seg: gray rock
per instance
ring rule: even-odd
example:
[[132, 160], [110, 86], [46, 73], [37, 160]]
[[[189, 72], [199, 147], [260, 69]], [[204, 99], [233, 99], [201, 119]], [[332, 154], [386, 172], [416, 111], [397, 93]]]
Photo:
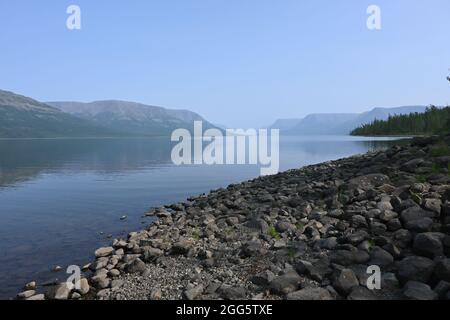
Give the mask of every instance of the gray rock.
[[411, 300], [434, 300], [438, 299], [438, 295], [436, 292], [432, 291], [430, 287], [428, 285], [421, 282], [413, 281], [408, 281], [405, 286], [403, 290], [403, 293], [405, 297]]
[[296, 273], [295, 272], [291, 272], [284, 275], [276, 277], [270, 284], [269, 287], [272, 292], [276, 294], [283, 295], [285, 295], [292, 292], [297, 291], [299, 285], [301, 280], [300, 276]]
[[330, 254], [330, 258], [332, 262], [340, 265], [347, 266], [354, 264], [364, 264], [369, 261], [370, 257], [368, 253], [364, 251], [360, 250], [354, 251], [340, 250], [336, 250]]
[[32, 296], [26, 299], [28, 301], [40, 301], [45, 300], [45, 295], [43, 294], [39, 294]]
[[268, 286], [271, 281], [275, 278], [275, 274], [269, 270], [266, 270], [256, 275], [251, 278], [251, 282], [259, 286]]
[[276, 230], [281, 233], [285, 232], [294, 231], [296, 230], [296, 226], [291, 223], [285, 221], [281, 221], [276, 224]]
[[219, 288], [220, 296], [226, 300], [241, 300], [246, 299], [246, 292], [245, 288], [241, 287], [233, 287], [223, 286]]
[[351, 292], [348, 296], [347, 299], [350, 300], [377, 300], [377, 298], [372, 291], [371, 291], [365, 287], [359, 286], [358, 287], [354, 287]]
[[438, 262], [435, 267], [434, 273], [437, 279], [442, 280], [449, 282], [450, 282], [450, 259], [448, 258], [444, 259], [443, 259]]
[[79, 282], [79, 289], [77, 290], [80, 294], [85, 295], [90, 291], [90, 287], [87, 279], [85, 278], [81, 278]]
[[424, 218], [420, 218], [415, 220], [409, 221], [405, 224], [405, 228], [411, 231], [420, 233], [421, 232], [427, 232], [431, 230], [433, 224], [433, 220], [430, 218], [426, 217]]
[[287, 301], [288, 300], [300, 300], [309, 301], [328, 300], [332, 300], [332, 297], [330, 293], [327, 289], [321, 288], [306, 288], [301, 290], [290, 293], [286, 296]]
[[370, 260], [368, 264], [371, 265], [376, 265], [380, 267], [386, 267], [390, 265], [394, 262], [394, 258], [390, 253], [383, 249], [378, 247], [374, 247], [370, 252]]
[[171, 253], [175, 255], [182, 255], [187, 254], [192, 246], [192, 244], [190, 241], [186, 240], [180, 240], [180, 241], [175, 243], [172, 247], [171, 249]]
[[95, 256], [98, 257], [96, 258], [107, 257], [113, 254], [114, 250], [114, 248], [112, 247], [102, 247], [104, 248], [100, 248], [95, 251]]
[[143, 252], [143, 260], [146, 262], [152, 262], [156, 259], [164, 254], [165, 253], [161, 250], [156, 248], [150, 247], [144, 247], [142, 248]]
[[23, 299], [21, 300], [27, 299], [35, 295], [36, 293], [36, 291], [34, 290], [29, 290], [22, 292], [17, 295], [18, 300], [19, 299]]
[[66, 300], [69, 298], [70, 294], [72, 291], [66, 283], [61, 283], [50, 288], [46, 293], [46, 297], [51, 300]]
[[351, 292], [352, 288], [359, 286], [359, 283], [358, 279], [352, 269], [343, 269], [340, 273], [338, 277], [336, 279], [333, 284], [334, 288], [339, 292], [345, 295], [347, 295]]
[[203, 293], [204, 289], [203, 285], [199, 285], [195, 287], [187, 290], [185, 290], [184, 295], [187, 300], [194, 300], [198, 297]]
[[414, 240], [413, 247], [414, 252], [418, 255], [425, 256], [430, 258], [434, 258], [435, 256], [439, 256], [443, 254], [443, 245], [441, 241], [442, 236], [435, 233], [421, 233], [416, 236]]
[[446, 295], [446, 293], [450, 291], [450, 283], [445, 281], [440, 281], [436, 286], [433, 291], [437, 293], [440, 299], [444, 299]]
[[406, 224], [411, 221], [418, 220], [424, 218], [432, 218], [436, 216], [436, 214], [430, 211], [425, 210], [419, 207], [412, 207], [402, 211], [401, 216], [401, 221]]
[[427, 258], [418, 256], [412, 256], [402, 259], [398, 265], [397, 275], [400, 281], [405, 283], [410, 280], [422, 282], [427, 283], [430, 279], [433, 273], [435, 263], [431, 260]]
[[424, 208], [428, 210], [437, 213], [435, 214], [439, 214], [441, 213], [441, 209], [442, 201], [438, 199], [425, 199], [424, 204], [423, 203]]
[[24, 288], [26, 291], [31, 290], [36, 290], [37, 286], [36, 282], [34, 281], [27, 283]]
[[144, 262], [138, 258], [129, 263], [125, 265], [125, 272], [130, 273], [144, 273], [146, 270], [146, 266]]

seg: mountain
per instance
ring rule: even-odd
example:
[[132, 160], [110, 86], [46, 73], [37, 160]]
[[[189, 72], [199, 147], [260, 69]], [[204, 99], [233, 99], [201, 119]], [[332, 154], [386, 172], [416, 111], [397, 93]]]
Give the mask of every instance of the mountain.
[[186, 110], [176, 110], [153, 106], [132, 102], [113, 100], [97, 101], [88, 103], [74, 102], [47, 102], [47, 104], [73, 116], [78, 117], [82, 119], [91, 121], [100, 127], [108, 129], [136, 135], [170, 135], [176, 128], [185, 128], [192, 131], [194, 121], [203, 121], [203, 129], [217, 127], [208, 122], [199, 115], [193, 112]]
[[270, 127], [270, 129], [278, 129], [282, 131], [291, 129], [296, 126], [296, 125], [302, 121], [302, 119], [293, 118], [291, 119], [279, 119], [274, 122]]
[[111, 131], [99, 127], [88, 121], [80, 119], [50, 106], [30, 98], [7, 91], [0, 90], [0, 138], [48, 138], [71, 137], [108, 136], [115, 135]]
[[[427, 108], [424, 106], [403, 106], [405, 107], [387, 108], [376, 107], [370, 111], [362, 113], [348, 113], [312, 114], [300, 120], [296, 119], [287, 119], [276, 121], [272, 126], [272, 128], [280, 128], [282, 134], [287, 135], [331, 135], [335, 134], [346, 135], [350, 133], [353, 129], [372, 122], [376, 119], [380, 120], [384, 120], [388, 119], [389, 115], [399, 115], [417, 112], [424, 112]], [[293, 127], [285, 126], [287, 124], [293, 124]]]

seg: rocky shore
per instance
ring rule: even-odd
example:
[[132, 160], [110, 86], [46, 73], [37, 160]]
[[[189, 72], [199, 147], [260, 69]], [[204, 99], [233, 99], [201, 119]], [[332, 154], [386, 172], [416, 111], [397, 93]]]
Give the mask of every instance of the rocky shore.
[[[127, 239], [115, 239], [109, 247], [97, 249], [94, 262], [84, 268], [86, 272], [77, 289], [69, 289], [65, 283], [53, 286], [44, 294], [37, 294], [36, 283], [29, 283], [23, 292], [18, 295], [18, 299], [154, 299], [290, 299], [294, 300], [369, 299], [414, 299], [425, 300], [450, 299], [450, 137], [414, 138], [410, 145], [393, 147], [387, 150], [320, 164], [257, 179], [210, 192], [210, 194], [192, 198], [185, 202], [152, 209], [148, 214], [158, 218], [144, 230], [130, 233]], [[370, 265], [380, 267], [380, 289], [369, 289], [366, 282], [373, 274], [367, 271]]]

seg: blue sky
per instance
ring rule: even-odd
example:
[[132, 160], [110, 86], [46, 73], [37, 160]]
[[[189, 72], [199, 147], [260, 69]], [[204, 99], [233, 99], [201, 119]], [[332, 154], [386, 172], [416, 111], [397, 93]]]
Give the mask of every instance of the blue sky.
[[[393, 0], [309, 0], [158, 0], [109, 1], [103, 0], [39, 0], [0, 0], [0, 88], [27, 95], [42, 101], [55, 100], [90, 101], [104, 99], [122, 99], [175, 108], [186, 108], [197, 112], [214, 122], [234, 127], [244, 127], [271, 124], [276, 118], [301, 117], [312, 112], [361, 112], [376, 106], [395, 106], [417, 104], [450, 104], [450, 84], [444, 79], [450, 72], [450, 0], [411, 1]], [[82, 31], [69, 31], [66, 27], [66, 8], [72, 4], [80, 5], [82, 14]], [[366, 9], [371, 3], [380, 6], [382, 15], [382, 30], [372, 32], [366, 28]]]

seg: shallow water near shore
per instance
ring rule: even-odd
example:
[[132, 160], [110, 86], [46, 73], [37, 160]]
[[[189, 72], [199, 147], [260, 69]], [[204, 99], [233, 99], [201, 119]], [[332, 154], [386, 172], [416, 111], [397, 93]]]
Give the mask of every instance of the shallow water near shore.
[[[39, 283], [68, 277], [64, 272], [53, 273], [49, 270], [58, 264], [64, 268], [72, 264], [84, 265], [93, 258], [93, 251], [98, 247], [110, 244], [112, 238], [124, 236], [129, 232], [143, 229], [152, 220], [141, 217], [149, 208], [182, 201], [188, 197], [204, 193], [214, 189], [257, 177], [261, 169], [256, 165], [198, 166], [174, 166], [170, 159], [172, 145], [168, 138], [134, 139], [0, 140], [0, 299], [13, 298], [25, 283], [35, 279]], [[375, 137], [323, 136], [304, 137], [280, 137], [280, 171], [364, 153], [370, 150], [382, 149], [402, 142], [391, 138]]]

